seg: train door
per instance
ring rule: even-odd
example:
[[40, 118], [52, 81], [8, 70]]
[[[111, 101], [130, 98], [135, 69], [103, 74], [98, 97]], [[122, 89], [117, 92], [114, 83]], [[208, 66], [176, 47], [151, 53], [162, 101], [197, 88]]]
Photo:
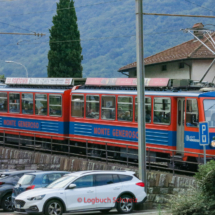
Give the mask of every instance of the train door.
[[177, 101], [177, 149], [179, 152], [179, 153], [184, 150], [184, 127], [185, 105], [185, 99], [183, 98], [178, 98]]

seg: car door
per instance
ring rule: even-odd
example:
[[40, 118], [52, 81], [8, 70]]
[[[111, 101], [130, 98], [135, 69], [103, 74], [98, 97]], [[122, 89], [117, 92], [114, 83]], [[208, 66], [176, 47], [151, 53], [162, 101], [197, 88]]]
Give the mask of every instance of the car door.
[[72, 189], [68, 189], [68, 188], [65, 190], [66, 202], [67, 211], [80, 210], [91, 210], [95, 209], [95, 201], [94, 203], [95, 197], [95, 193], [94, 180], [93, 175], [87, 175], [79, 178], [73, 182], [71, 183], [76, 185], [76, 187]]
[[105, 208], [110, 208], [114, 207], [115, 203], [116, 200], [121, 191], [122, 186], [119, 178], [117, 174], [96, 174], [95, 177], [96, 198], [96, 208], [100, 209]]

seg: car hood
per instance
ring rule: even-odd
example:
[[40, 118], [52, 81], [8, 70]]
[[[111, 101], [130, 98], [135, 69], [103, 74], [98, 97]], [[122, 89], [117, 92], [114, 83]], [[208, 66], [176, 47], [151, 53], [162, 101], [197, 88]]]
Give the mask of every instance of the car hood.
[[37, 188], [39, 189], [35, 189], [27, 191], [26, 191], [20, 194], [15, 198], [18, 199], [24, 199], [30, 197], [32, 197], [40, 195], [48, 194], [53, 193], [57, 193], [55, 192], [63, 189], [53, 189], [41, 188]]

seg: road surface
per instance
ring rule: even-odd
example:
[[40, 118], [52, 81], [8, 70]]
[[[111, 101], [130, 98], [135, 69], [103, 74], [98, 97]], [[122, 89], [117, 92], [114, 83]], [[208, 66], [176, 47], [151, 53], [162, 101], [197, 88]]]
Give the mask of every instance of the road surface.
[[[128, 215], [170, 215], [172, 214], [168, 213], [167, 212], [162, 210], [159, 214], [159, 211], [157, 210], [147, 210], [143, 211], [136, 211]], [[102, 213], [99, 212], [90, 212], [86, 213], [68, 213], [64, 215], [91, 215], [98, 214], [98, 215]], [[17, 215], [17, 213], [6, 213], [2, 211], [0, 211], [0, 215]], [[115, 215], [120, 214], [115, 211], [117, 210], [112, 210], [111, 212], [106, 215]]]

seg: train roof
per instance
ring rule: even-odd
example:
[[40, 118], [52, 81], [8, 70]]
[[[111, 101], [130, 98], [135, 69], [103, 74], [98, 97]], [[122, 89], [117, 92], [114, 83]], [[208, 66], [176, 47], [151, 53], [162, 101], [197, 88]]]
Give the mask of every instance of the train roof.
[[[215, 91], [213, 92], [209, 92], [193, 91], [181, 91], [177, 92], [169, 91], [145, 91], [145, 95], [165, 96], [182, 97], [215, 97]], [[73, 94], [78, 93], [83, 93], [98, 94], [123, 95], [137, 95], [137, 91], [133, 90], [113, 90], [95, 89], [78, 89], [74, 91], [72, 91]]]
[[[215, 91], [211, 92], [206, 92], [196, 91], [190, 92], [192, 91], [182, 91], [178, 92], [168, 91], [145, 91], [145, 95], [165, 96], [182, 97], [215, 97]], [[113, 90], [95, 89], [79, 89], [72, 91], [73, 94], [77, 93], [81, 93], [100, 94], [119, 95], [137, 95], [137, 91], [131, 90]], [[3, 92], [21, 92], [38, 93], [42, 93], [63, 94], [67, 89], [50, 89], [24, 88], [0, 88], [0, 91]]]
[[67, 90], [69, 89], [50, 89], [34, 88], [16, 88], [6, 87], [4, 88], [0, 88], [0, 92], [24, 92], [39, 93], [51, 93], [56, 94], [54, 93], [61, 94], [62, 94]]

